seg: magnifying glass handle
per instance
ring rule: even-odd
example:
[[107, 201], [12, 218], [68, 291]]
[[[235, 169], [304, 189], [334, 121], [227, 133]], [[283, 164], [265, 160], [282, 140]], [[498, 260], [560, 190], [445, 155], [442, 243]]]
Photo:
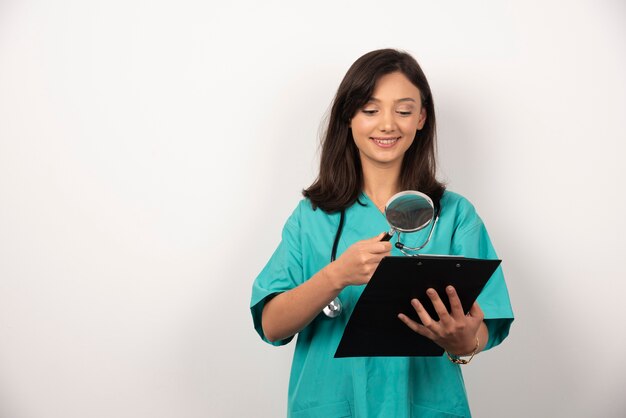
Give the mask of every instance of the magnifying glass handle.
[[382, 237], [380, 241], [382, 242], [383, 241], [388, 241], [390, 240], [392, 236], [393, 235], [388, 232], [385, 232], [384, 236]]

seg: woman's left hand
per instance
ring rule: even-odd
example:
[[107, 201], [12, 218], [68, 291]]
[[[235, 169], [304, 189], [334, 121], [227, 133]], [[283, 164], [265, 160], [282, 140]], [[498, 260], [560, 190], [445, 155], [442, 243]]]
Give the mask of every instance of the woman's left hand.
[[418, 299], [412, 299], [411, 303], [423, 324], [417, 323], [402, 313], [397, 316], [413, 331], [430, 339], [443, 348], [449, 353], [455, 355], [465, 355], [470, 354], [476, 349], [476, 339], [484, 317], [483, 313], [479, 305], [475, 302], [466, 316], [455, 289], [451, 286], [447, 286], [446, 291], [450, 302], [451, 312], [449, 312], [440, 297], [434, 289], [428, 289], [427, 293], [439, 317], [439, 321], [433, 320]]

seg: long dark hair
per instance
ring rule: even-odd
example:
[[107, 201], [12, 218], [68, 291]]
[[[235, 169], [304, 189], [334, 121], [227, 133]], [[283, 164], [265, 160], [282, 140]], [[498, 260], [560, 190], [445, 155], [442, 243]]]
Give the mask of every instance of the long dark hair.
[[439, 201], [445, 189], [444, 185], [436, 180], [436, 121], [432, 96], [428, 81], [416, 60], [407, 53], [392, 49], [383, 49], [370, 52], [357, 59], [347, 72], [339, 87], [333, 102], [327, 129], [323, 139], [319, 175], [312, 185], [303, 191], [303, 195], [310, 199], [314, 208], [318, 207], [327, 212], [333, 212], [345, 209], [357, 201], [363, 187], [363, 177], [359, 153], [353, 139], [349, 125], [356, 112], [364, 106], [372, 96], [376, 83], [381, 76], [398, 71], [405, 75], [420, 91], [422, 104], [426, 110], [426, 120], [422, 129], [417, 131], [413, 143], [404, 154], [400, 175], [400, 185], [403, 190], [418, 190], [429, 195], [435, 202]]

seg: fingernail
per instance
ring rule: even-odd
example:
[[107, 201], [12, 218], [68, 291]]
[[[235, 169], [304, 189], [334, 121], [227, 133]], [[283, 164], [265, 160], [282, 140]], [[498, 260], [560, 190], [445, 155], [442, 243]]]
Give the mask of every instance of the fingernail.
[[427, 294], [431, 296], [434, 296], [436, 292], [435, 291], [434, 289], [430, 288], [427, 290]]
[[452, 294], [454, 290], [452, 286], [448, 286], [446, 289], [449, 294]]

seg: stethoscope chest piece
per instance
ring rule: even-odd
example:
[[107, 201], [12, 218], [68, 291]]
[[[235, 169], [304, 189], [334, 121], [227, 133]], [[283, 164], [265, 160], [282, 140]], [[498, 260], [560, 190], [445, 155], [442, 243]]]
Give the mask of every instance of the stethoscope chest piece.
[[330, 318], [334, 318], [338, 316], [342, 313], [343, 308], [342, 303], [338, 297], [332, 301], [325, 307], [323, 308], [323, 312], [326, 316]]

